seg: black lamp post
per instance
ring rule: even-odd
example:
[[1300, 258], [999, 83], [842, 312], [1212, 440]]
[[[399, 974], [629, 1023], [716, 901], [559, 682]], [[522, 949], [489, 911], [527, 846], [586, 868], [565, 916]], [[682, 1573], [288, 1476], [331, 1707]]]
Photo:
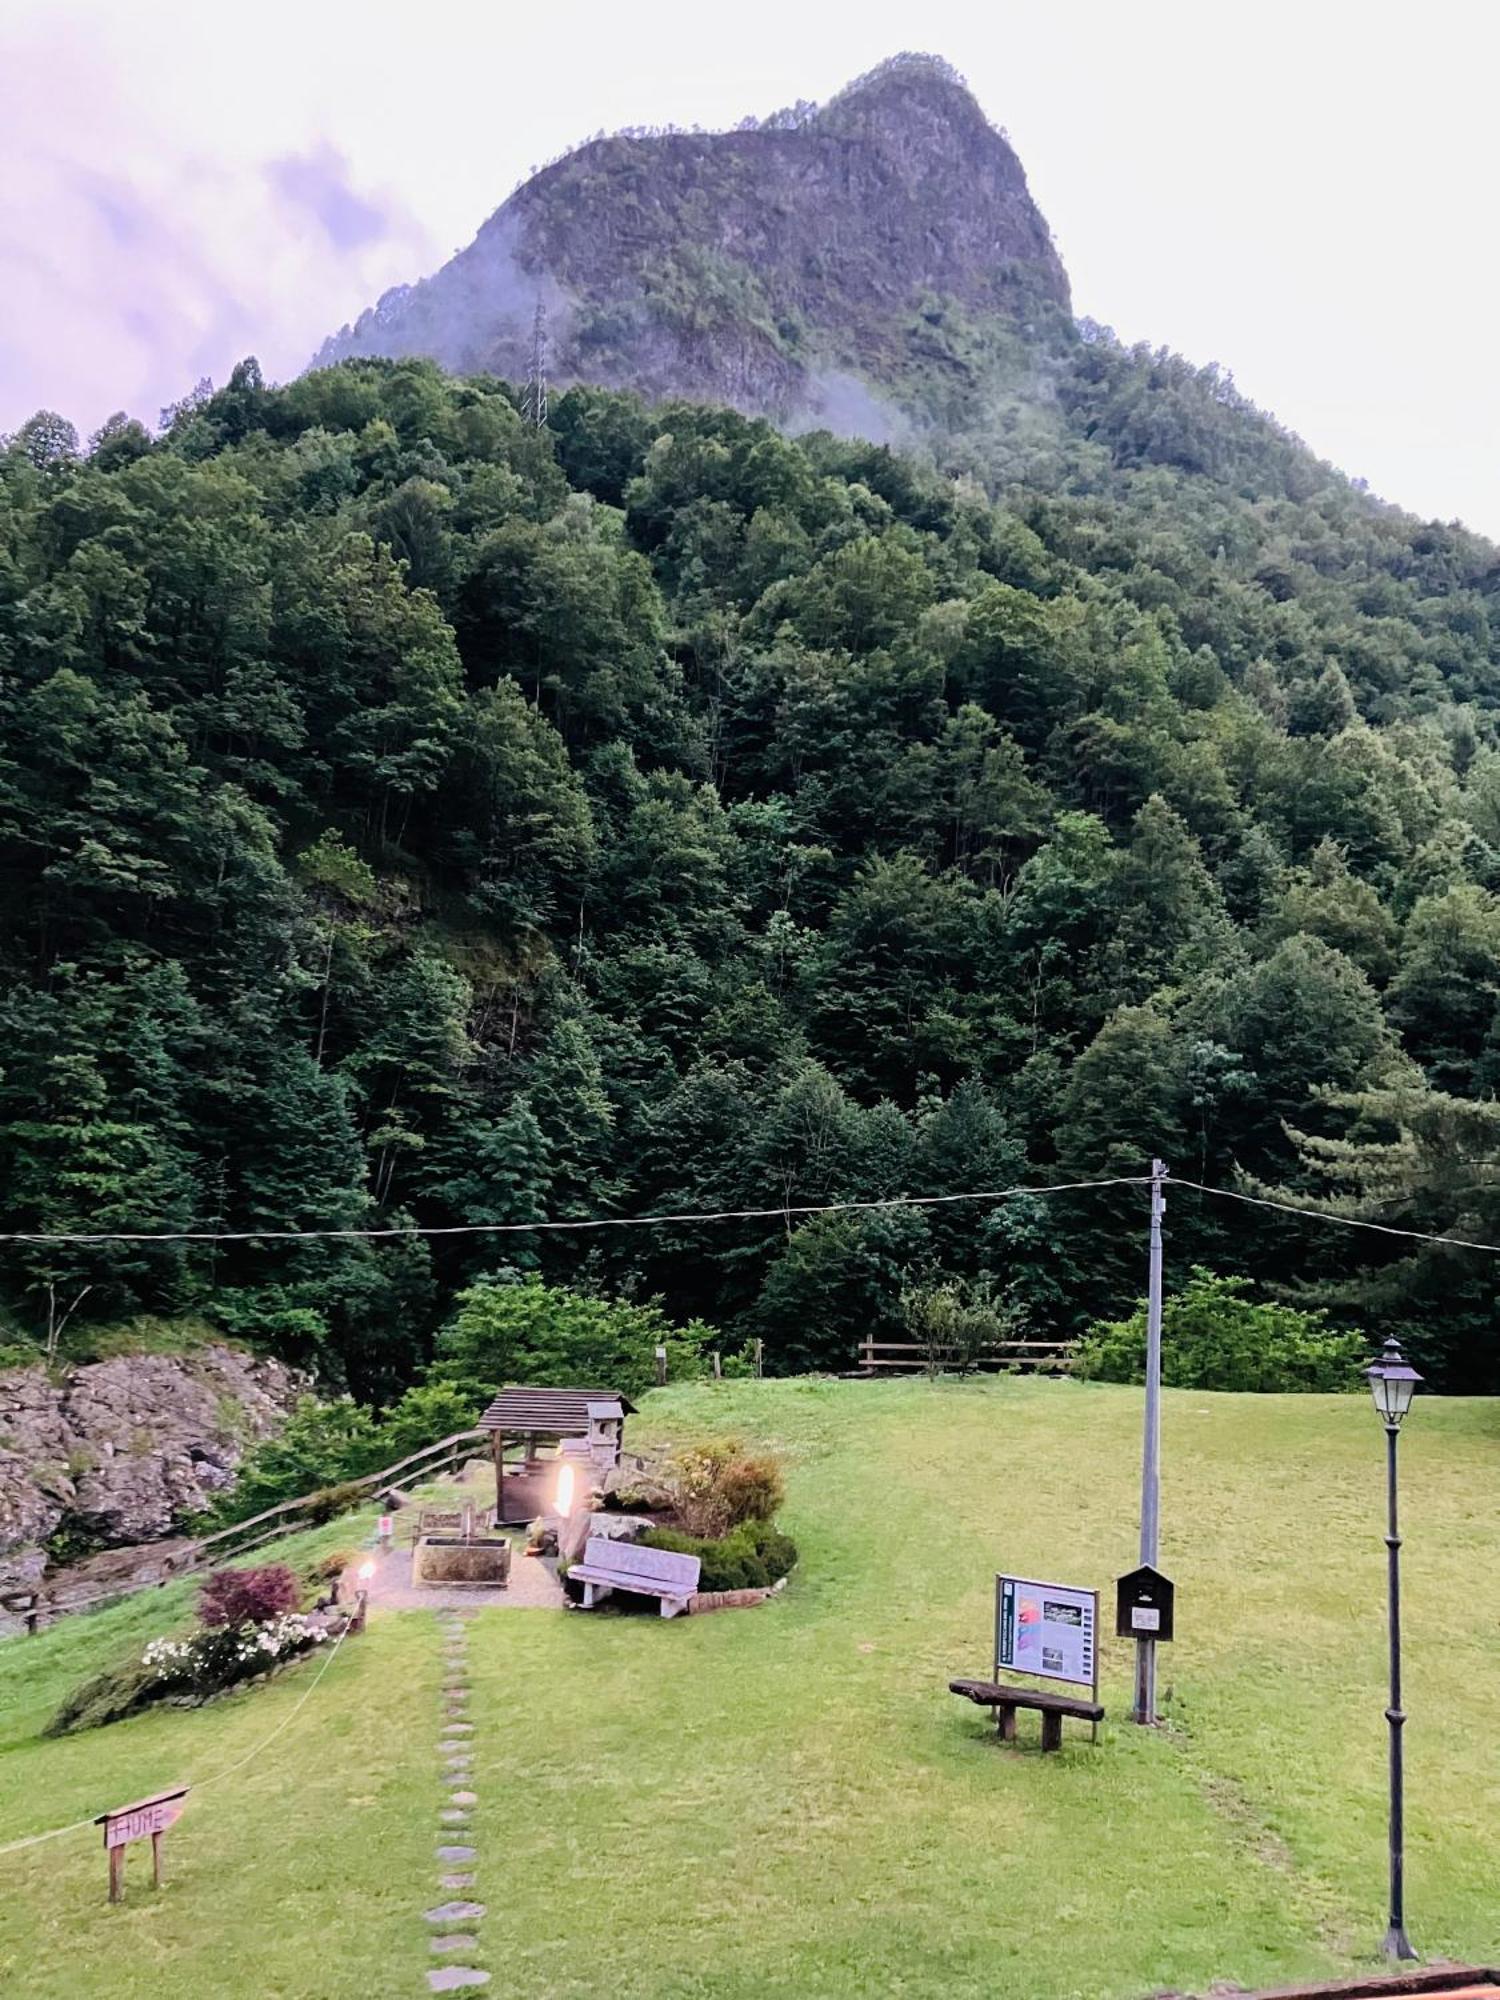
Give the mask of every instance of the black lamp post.
[[1389, 1648], [1389, 1704], [1385, 1712], [1389, 1727], [1390, 1787], [1389, 1824], [1389, 1926], [1381, 1947], [1386, 1956], [1400, 1961], [1417, 1958], [1404, 1928], [1403, 1861], [1404, 1792], [1401, 1675], [1400, 1603], [1398, 1507], [1397, 1502], [1397, 1440], [1401, 1425], [1422, 1377], [1406, 1363], [1395, 1340], [1387, 1340], [1380, 1362], [1366, 1370], [1377, 1414], [1386, 1428], [1387, 1446], [1388, 1529], [1385, 1538], [1388, 1554]]

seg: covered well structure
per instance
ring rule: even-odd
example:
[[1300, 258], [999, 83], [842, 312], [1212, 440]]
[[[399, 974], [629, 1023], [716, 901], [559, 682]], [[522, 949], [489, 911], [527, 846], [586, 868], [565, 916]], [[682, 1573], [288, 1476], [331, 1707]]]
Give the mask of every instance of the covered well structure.
[[505, 1480], [504, 1455], [507, 1440], [524, 1440], [528, 1469], [533, 1468], [539, 1439], [574, 1444], [568, 1454], [597, 1486], [620, 1460], [625, 1416], [635, 1413], [631, 1401], [616, 1391], [597, 1388], [551, 1388], [511, 1387], [500, 1392], [479, 1420], [479, 1428], [490, 1432], [496, 1477], [496, 1523], [527, 1521], [543, 1511], [534, 1477]]

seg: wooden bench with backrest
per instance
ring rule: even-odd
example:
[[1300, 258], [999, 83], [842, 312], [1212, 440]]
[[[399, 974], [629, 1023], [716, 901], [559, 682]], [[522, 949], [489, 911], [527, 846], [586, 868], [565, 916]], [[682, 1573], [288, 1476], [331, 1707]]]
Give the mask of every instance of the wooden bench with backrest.
[[697, 1589], [701, 1565], [700, 1558], [593, 1535], [586, 1544], [583, 1559], [568, 1571], [570, 1579], [580, 1580], [584, 1586], [584, 1608], [589, 1608], [615, 1588], [659, 1598], [661, 1615], [669, 1618], [687, 1609], [690, 1598]]
[[1062, 1722], [1066, 1716], [1095, 1723], [1104, 1718], [1105, 1710], [1094, 1700], [983, 1680], [956, 1679], [949, 1682], [950, 1690], [980, 1705], [991, 1707], [994, 1711], [999, 1735], [1004, 1741], [1014, 1741], [1016, 1733], [1015, 1713], [1020, 1707], [1039, 1711], [1042, 1719], [1042, 1750], [1049, 1751], [1060, 1749], [1062, 1740]]

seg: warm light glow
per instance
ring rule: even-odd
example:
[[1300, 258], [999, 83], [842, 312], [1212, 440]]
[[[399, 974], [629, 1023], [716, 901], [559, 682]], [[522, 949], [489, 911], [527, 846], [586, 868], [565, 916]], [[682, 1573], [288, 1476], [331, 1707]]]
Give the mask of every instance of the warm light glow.
[[563, 1516], [570, 1514], [573, 1508], [575, 1485], [575, 1473], [573, 1465], [565, 1460], [561, 1465], [558, 1476], [556, 1494], [556, 1511]]
[[360, 1583], [368, 1583], [375, 1575], [376, 1566], [373, 1560], [368, 1559], [359, 1565], [357, 1573]]

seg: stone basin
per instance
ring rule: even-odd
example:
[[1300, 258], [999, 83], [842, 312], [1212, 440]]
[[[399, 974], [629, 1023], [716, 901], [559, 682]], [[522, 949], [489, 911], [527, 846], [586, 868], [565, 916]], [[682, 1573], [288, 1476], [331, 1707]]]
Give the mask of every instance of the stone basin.
[[412, 1584], [471, 1585], [478, 1587], [503, 1588], [508, 1585], [513, 1547], [507, 1538], [465, 1540], [462, 1536], [430, 1535], [418, 1539], [413, 1551]]

